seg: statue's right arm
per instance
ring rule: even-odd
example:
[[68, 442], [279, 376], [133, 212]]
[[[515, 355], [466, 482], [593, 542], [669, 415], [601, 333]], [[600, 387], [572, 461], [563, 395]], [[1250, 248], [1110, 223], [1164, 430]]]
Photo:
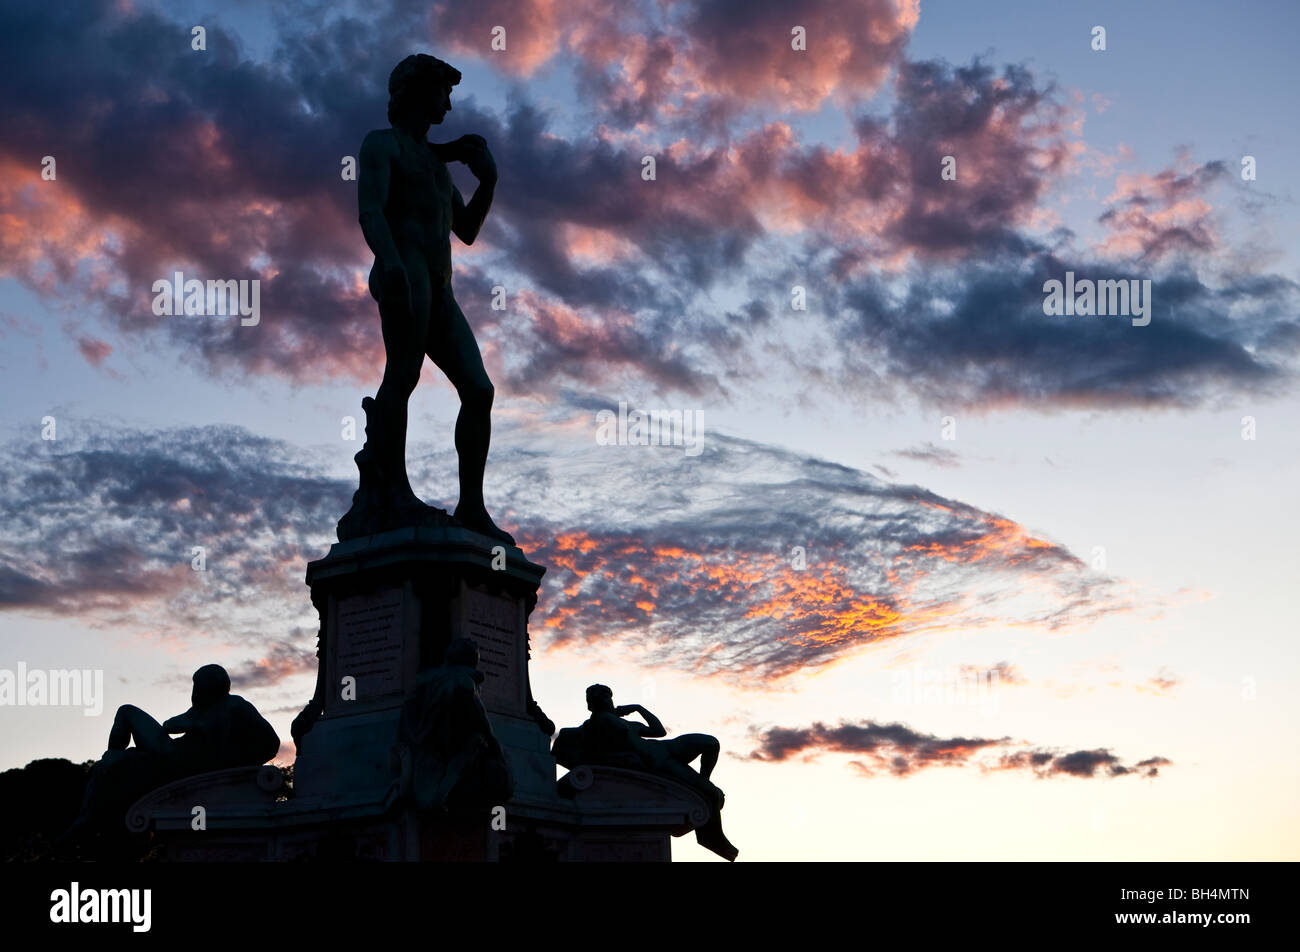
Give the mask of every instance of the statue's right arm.
[[646, 708], [638, 704], [634, 707], [646, 721], [646, 727], [640, 729], [639, 732], [642, 737], [654, 738], [666, 736], [666, 731], [660, 720]]
[[384, 213], [389, 193], [392, 162], [396, 155], [397, 146], [388, 130], [376, 130], [367, 135], [361, 146], [357, 187], [358, 191], [359, 220], [365, 240], [374, 253], [382, 271], [386, 273], [401, 268], [401, 259]]

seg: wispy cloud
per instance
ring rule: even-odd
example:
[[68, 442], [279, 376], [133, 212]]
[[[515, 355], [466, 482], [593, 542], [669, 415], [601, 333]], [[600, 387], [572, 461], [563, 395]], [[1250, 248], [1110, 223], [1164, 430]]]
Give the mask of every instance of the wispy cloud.
[[900, 450], [892, 451], [892, 455], [918, 462], [945, 468], [956, 468], [960, 466], [960, 455], [952, 450], [930, 442], [918, 446]]
[[[691, 459], [678, 447], [600, 446], [580, 422], [567, 431], [501, 424], [488, 492], [499, 518], [548, 571], [532, 625], [534, 645], [551, 650], [635, 650], [648, 663], [748, 682], [832, 664], [884, 639], [1010, 625], [1049, 631], [1080, 625], [1131, 607], [1118, 583], [1089, 569], [1069, 551], [1005, 518], [912, 486], [888, 483], [856, 470], [720, 434], [707, 434], [704, 452]], [[92, 437], [6, 447], [15, 465], [0, 495], [0, 607], [79, 616], [104, 624], [133, 624], [186, 637], [207, 633], [258, 648], [249, 676], [268, 681], [295, 670], [315, 641], [312, 613], [302, 581], [305, 561], [324, 555], [353, 486], [351, 479], [322, 476], [320, 456], [231, 427], [145, 431], [96, 426]], [[454, 486], [455, 455], [448, 447], [431, 453], [417, 440], [412, 447], [412, 482], [417, 486]], [[204, 548], [205, 571], [194, 571], [194, 547]], [[346, 443], [336, 456], [342, 466], [354, 445]], [[286, 643], [264, 654], [266, 641]]]

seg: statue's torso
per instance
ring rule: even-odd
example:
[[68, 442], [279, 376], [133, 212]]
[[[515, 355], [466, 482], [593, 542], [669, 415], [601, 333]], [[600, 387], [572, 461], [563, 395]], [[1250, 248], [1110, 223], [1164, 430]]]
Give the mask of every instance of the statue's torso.
[[417, 141], [406, 134], [393, 129], [392, 134], [398, 146], [390, 171], [389, 193], [384, 213], [399, 251], [405, 259], [409, 251], [418, 251], [428, 264], [431, 279], [434, 283], [451, 281], [450, 235], [452, 222], [452, 182], [446, 164], [437, 157], [429, 143]]

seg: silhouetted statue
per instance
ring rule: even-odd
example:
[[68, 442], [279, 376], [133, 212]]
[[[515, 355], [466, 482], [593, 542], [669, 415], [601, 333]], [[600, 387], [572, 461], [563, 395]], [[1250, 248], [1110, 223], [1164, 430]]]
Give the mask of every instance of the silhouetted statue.
[[412, 795], [418, 808], [442, 811], [452, 808], [472, 808], [502, 805], [510, 798], [512, 787], [506, 759], [493, 732], [478, 689], [485, 676], [477, 669], [480, 654], [474, 641], [462, 637], [452, 641], [446, 651], [443, 665], [419, 673], [414, 695], [403, 707], [399, 735], [412, 753]]
[[[365, 398], [367, 442], [356, 457], [361, 484], [338, 528], [340, 541], [404, 526], [449, 524], [446, 512], [423, 503], [410, 489], [405, 457], [408, 400], [417, 384], [426, 354], [446, 375], [462, 401], [454, 433], [459, 460], [460, 499], [452, 517], [461, 524], [512, 545], [515, 540], [493, 523], [483, 501], [483, 477], [490, 439], [490, 413], [495, 393], [471, 328], [452, 294], [451, 234], [472, 245], [488, 213], [498, 178], [494, 160], [482, 136], [466, 135], [450, 143], [434, 144], [425, 139], [430, 125], [441, 123], [451, 107], [450, 92], [461, 80], [461, 72], [428, 54], [415, 54], [401, 61], [390, 75], [388, 117], [392, 128], [369, 132], [361, 146], [358, 175], [359, 218], [364, 237], [375, 256], [368, 286], [379, 307], [386, 358], [384, 377], [375, 398]], [[463, 162], [480, 182], [468, 204], [452, 182], [446, 162]]]
[[249, 701], [231, 693], [230, 675], [219, 665], [209, 664], [194, 672], [190, 709], [161, 723], [134, 705], [123, 705], [117, 710], [104, 755], [92, 770], [79, 816], [61, 839], [68, 842], [84, 833], [122, 823], [125, 812], [134, 801], [155, 788], [184, 777], [228, 768], [263, 765], [278, 753], [280, 742], [276, 732]]
[[[591, 717], [579, 727], [561, 730], [554, 741], [553, 753], [558, 763], [568, 768], [586, 764], [642, 770], [672, 778], [701, 794], [713, 809], [710, 821], [696, 830], [699, 844], [732, 862], [739, 852], [723, 834], [719, 815], [725, 800], [723, 792], [709, 780], [719, 756], [720, 744], [714, 736], [699, 733], [685, 734], [667, 741], [651, 740], [666, 736], [666, 730], [655, 715], [639, 704], [614, 706], [611, 688], [596, 683], [587, 689], [586, 698]], [[688, 765], [698, 757], [701, 770], [697, 773]], [[640, 714], [645, 724], [627, 718], [631, 713]]]

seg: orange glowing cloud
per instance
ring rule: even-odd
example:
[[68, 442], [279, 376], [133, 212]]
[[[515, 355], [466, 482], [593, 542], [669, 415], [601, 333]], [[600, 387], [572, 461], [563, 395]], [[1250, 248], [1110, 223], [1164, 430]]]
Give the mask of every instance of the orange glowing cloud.
[[[1033, 561], [1040, 550], [1048, 550], [1055, 554], [1061, 554], [1063, 550], [1053, 543], [1030, 536], [1023, 527], [1010, 520], [990, 514], [979, 514], [974, 521], [978, 527], [974, 535], [965, 538], [938, 540], [906, 546], [906, 551], [920, 553], [947, 561], [967, 563], [995, 559], [1006, 565], [1016, 565]], [[951, 513], [956, 510], [940, 504], [921, 502], [926, 506]]]
[[[670, 614], [685, 602], [725, 606], [735, 625], [761, 624], [791, 647], [829, 653], [824, 661], [883, 638], [916, 631], [960, 627], [962, 615], [958, 605], [910, 600], [918, 582], [917, 555], [967, 563], [999, 554], [1007, 566], [1025, 562], [1016, 549], [1049, 547], [1006, 520], [993, 519], [994, 528], [967, 546], [908, 546], [888, 575], [897, 583], [904, 572], [911, 581], [879, 592], [861, 591], [847, 566], [830, 560], [802, 568], [775, 554], [693, 550], [677, 545], [651, 544], [628, 538], [598, 539], [584, 532], [561, 533], [552, 542], [529, 540], [552, 570], [552, 598], [541, 600], [535, 621], [561, 641], [607, 638], [612, 627], [658, 621], [654, 614], [661, 605]], [[600, 591], [606, 599], [598, 612], [585, 608], [593, 591]], [[778, 677], [794, 673], [797, 664], [768, 672]]]

